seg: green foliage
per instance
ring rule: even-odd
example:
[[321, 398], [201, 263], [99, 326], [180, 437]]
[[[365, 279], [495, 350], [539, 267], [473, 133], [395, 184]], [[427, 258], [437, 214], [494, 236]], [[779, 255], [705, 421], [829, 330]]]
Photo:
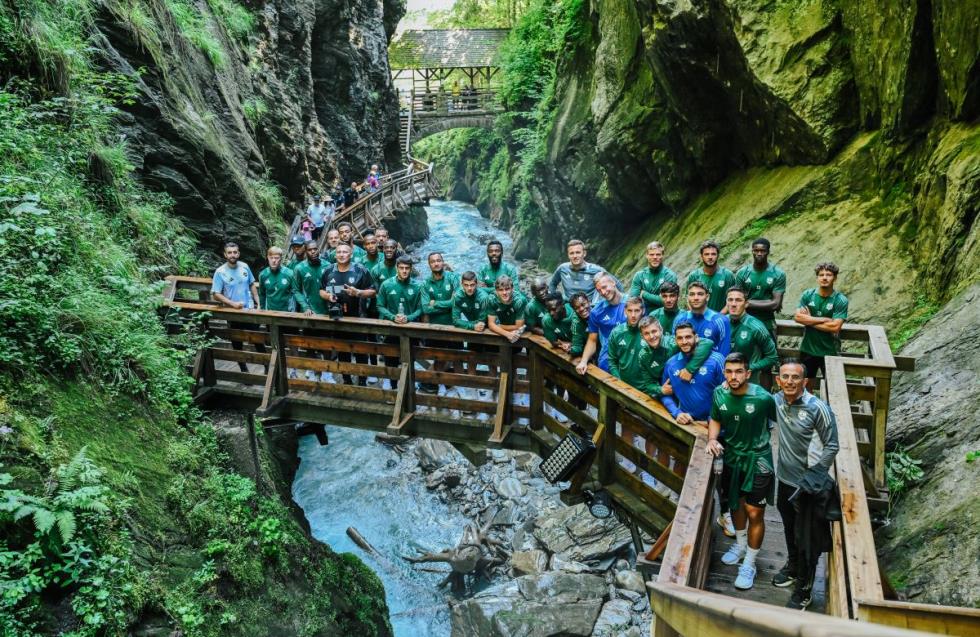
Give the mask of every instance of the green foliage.
[[199, 11], [190, 0], [166, 0], [166, 4], [174, 20], [182, 35], [205, 54], [216, 69], [224, 69], [227, 63], [226, 55], [221, 43], [212, 31], [208, 18]]
[[974, 450], [976, 451], [971, 451], [967, 453], [965, 459], [968, 464], [972, 464], [976, 460], [980, 459], [980, 450]]
[[250, 11], [233, 0], [208, 0], [208, 4], [220, 20], [230, 35], [238, 40], [244, 40], [254, 31], [256, 24], [256, 18]]
[[912, 458], [904, 449], [898, 449], [894, 451], [886, 453], [885, 464], [885, 476], [889, 491], [890, 507], [911, 487], [923, 479], [924, 473], [921, 467], [922, 461]]
[[896, 327], [889, 332], [889, 340], [892, 351], [899, 351], [919, 330], [930, 319], [941, 309], [941, 304], [932, 300], [924, 294], [918, 294], [909, 312], [905, 313]]
[[526, 13], [530, 4], [529, 0], [456, 0], [448, 10], [428, 11], [429, 28], [509, 28], [515, 25], [520, 17]]
[[260, 98], [249, 98], [243, 101], [243, 108], [246, 119], [254, 126], [258, 125], [267, 113], [268, 108], [264, 100]]

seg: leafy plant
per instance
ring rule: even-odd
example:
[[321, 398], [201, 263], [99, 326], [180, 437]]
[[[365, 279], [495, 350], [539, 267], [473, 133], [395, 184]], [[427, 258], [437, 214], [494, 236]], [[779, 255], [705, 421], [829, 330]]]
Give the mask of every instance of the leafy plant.
[[980, 450], [973, 451], [967, 452], [966, 457], [966, 462], [971, 464], [976, 460], [980, 459]]
[[921, 467], [922, 461], [911, 457], [905, 450], [900, 448], [886, 454], [885, 463], [885, 476], [889, 491], [890, 504], [894, 504], [909, 488], [923, 479], [925, 473]]

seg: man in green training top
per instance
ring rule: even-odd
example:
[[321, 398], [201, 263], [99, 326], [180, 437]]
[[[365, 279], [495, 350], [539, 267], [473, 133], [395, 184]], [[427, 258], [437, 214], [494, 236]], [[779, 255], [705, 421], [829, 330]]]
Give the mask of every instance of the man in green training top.
[[267, 254], [268, 266], [261, 271], [257, 280], [253, 285], [257, 290], [259, 302], [259, 309], [274, 311], [293, 311], [297, 303], [296, 298], [297, 291], [292, 270], [281, 265], [283, 254], [283, 249], [273, 246], [268, 249]]
[[378, 265], [383, 262], [383, 254], [380, 252], [377, 240], [374, 232], [369, 230], [365, 233], [363, 238], [364, 248], [364, 256], [357, 262], [364, 266], [370, 273]]
[[[775, 400], [763, 387], [749, 383], [748, 359], [740, 352], [732, 352], [725, 360], [724, 373], [726, 384], [715, 389], [713, 394], [706, 451], [715, 456], [722, 456], [724, 464], [720, 487], [725, 491], [734, 522], [736, 540], [721, 559], [724, 564], [733, 565], [742, 562], [734, 583], [735, 588], [745, 590], [753, 586], [756, 573], [755, 559], [763, 543], [765, 531], [764, 515], [766, 503], [772, 496], [774, 481], [773, 457], [770, 438], [770, 423], [776, 420]], [[724, 447], [718, 440], [724, 430]]]
[[837, 356], [840, 351], [840, 341], [839, 334], [848, 315], [848, 298], [834, 288], [839, 272], [838, 266], [831, 262], [821, 262], [815, 268], [818, 287], [805, 290], [801, 296], [800, 304], [794, 316], [795, 321], [804, 326], [804, 334], [800, 347], [801, 360], [807, 370], [807, 378], [816, 378], [818, 368], [826, 378], [825, 356]]
[[494, 288], [495, 294], [486, 298], [487, 330], [506, 338], [513, 344], [520, 338], [525, 326], [524, 299], [515, 294], [513, 281], [508, 275], [502, 275], [496, 280]]
[[663, 305], [648, 314], [660, 323], [664, 333], [669, 335], [673, 333], [673, 326], [676, 319], [680, 312], [678, 305], [680, 288], [676, 282], [670, 281], [666, 281], [660, 285], [660, 294]]
[[735, 277], [737, 285], [746, 291], [748, 298], [747, 313], [761, 320], [775, 340], [776, 333], [775, 314], [781, 310], [786, 287], [786, 277], [784, 272], [776, 266], [769, 263], [770, 243], [767, 239], [761, 237], [753, 241], [751, 248], [753, 261], [751, 265], [745, 265], [737, 271]]
[[360, 263], [366, 255], [365, 250], [353, 242], [354, 229], [352, 223], [344, 221], [338, 224], [337, 229], [339, 233], [340, 242], [349, 245], [352, 249], [352, 263]]
[[718, 265], [720, 253], [720, 248], [717, 242], [709, 240], [703, 242], [700, 247], [701, 266], [688, 274], [687, 281], [688, 286], [694, 281], [699, 281], [705, 285], [709, 293], [709, 297], [707, 307], [715, 312], [726, 313], [726, 293], [735, 283], [735, 275], [725, 267]]
[[308, 316], [319, 314], [323, 315], [327, 314], [326, 301], [319, 295], [322, 275], [331, 269], [332, 265], [320, 258], [320, 253], [316, 241], [311, 240], [306, 243], [306, 259], [294, 269], [293, 273], [297, 288], [296, 297], [299, 310]]
[[738, 286], [728, 289], [726, 304], [731, 327], [731, 350], [744, 354], [749, 362], [750, 381], [759, 385], [761, 379], [764, 386], [771, 386], [771, 369], [778, 361], [777, 347], [771, 335], [762, 322], [747, 313], [748, 300], [744, 290]]
[[392, 239], [386, 239], [382, 245], [384, 258], [381, 262], [377, 264], [371, 272], [376, 284], [380, 287], [386, 280], [396, 277], [397, 273], [396, 261], [398, 256], [398, 242]]
[[487, 245], [486, 251], [488, 262], [477, 273], [478, 279], [481, 287], [485, 287], [491, 290], [495, 289], [496, 282], [500, 276], [507, 275], [516, 287], [518, 280], [518, 268], [503, 261], [503, 247], [500, 241], [496, 240], [491, 240]]
[[571, 296], [570, 301], [575, 317], [572, 323], [572, 341], [570, 349], [568, 353], [575, 358], [581, 357], [584, 351], [585, 345], [588, 339], [588, 320], [592, 310], [592, 305], [588, 295], [581, 292], [577, 292]]
[[557, 293], [552, 293], [547, 296], [544, 303], [547, 313], [542, 322], [543, 335], [553, 347], [570, 354], [572, 344], [572, 338], [573, 322], [576, 318], [574, 312], [569, 304], [565, 303], [561, 295]]
[[426, 259], [430, 270], [430, 276], [421, 283], [422, 300], [422, 312], [428, 323], [443, 325], [453, 325], [452, 315], [453, 297], [459, 287], [458, 276], [454, 273], [446, 270], [443, 255], [438, 252], [431, 252]]
[[678, 279], [675, 273], [663, 264], [664, 256], [664, 247], [658, 240], [647, 244], [646, 255], [648, 266], [637, 271], [633, 276], [629, 296], [642, 298], [645, 304], [648, 313], [664, 305], [660, 292], [661, 285], [666, 281], [677, 283]]
[[[381, 319], [388, 320], [401, 325], [416, 321], [422, 316], [421, 293], [421, 285], [411, 279], [413, 263], [410, 257], [404, 255], [397, 258], [396, 263], [396, 276], [387, 279], [380, 285], [377, 295], [377, 310]], [[400, 358], [385, 355], [385, 366], [396, 367], [400, 364]], [[398, 389], [398, 380], [390, 380], [392, 389]]]
[[549, 293], [548, 281], [546, 277], [540, 276], [533, 280], [530, 286], [531, 296], [530, 301], [526, 303], [524, 311], [525, 315], [525, 323], [528, 329], [534, 334], [543, 335], [543, 323], [544, 319], [548, 314], [545, 304], [545, 300]]
[[483, 291], [479, 287], [476, 273], [472, 271], [465, 271], [460, 278], [460, 287], [453, 295], [451, 312], [452, 324], [458, 328], [481, 332], [486, 328], [485, 300]]
[[335, 263], [335, 254], [336, 248], [340, 243], [340, 233], [335, 229], [327, 230], [325, 250], [320, 256], [321, 260], [329, 262], [331, 264]]

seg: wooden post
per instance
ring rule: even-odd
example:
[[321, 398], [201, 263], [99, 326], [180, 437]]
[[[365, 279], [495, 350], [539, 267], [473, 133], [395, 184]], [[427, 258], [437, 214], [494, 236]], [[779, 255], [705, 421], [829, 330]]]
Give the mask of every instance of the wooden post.
[[256, 485], [260, 491], [263, 483], [258, 451], [258, 444], [254, 413], [249, 413], [247, 421], [248, 434], [252, 459], [254, 468]]
[[404, 393], [403, 411], [410, 412], [415, 412], [415, 391], [414, 368], [414, 362], [411, 349], [411, 339], [407, 336], [399, 336], [400, 356], [400, 364], [407, 364], [407, 374], [403, 381], [407, 386]]
[[500, 346], [499, 358], [500, 378], [506, 382], [500, 384], [500, 393], [504, 395], [498, 396], [498, 400], [504, 400], [504, 408], [503, 415], [505, 424], [512, 424], [512, 418], [511, 410], [512, 402], [511, 396], [512, 390], [512, 381], [514, 374], [512, 356], [513, 356], [512, 345], [508, 342]]
[[532, 349], [529, 353], [529, 368], [528, 372], [530, 391], [529, 399], [530, 419], [530, 426], [532, 430], [540, 430], [543, 426], [543, 413], [544, 405], [543, 401], [544, 381], [542, 365], [543, 364], [536, 350]]
[[275, 372], [273, 390], [276, 396], [284, 396], [288, 394], [288, 372], [286, 360], [287, 353], [281, 329], [278, 325], [272, 324], [270, 327], [270, 343], [273, 350], [272, 357], [270, 360], [270, 374], [274, 366]]
[[203, 384], [210, 387], [216, 385], [216, 372], [213, 354], [211, 348], [204, 349], [201, 373], [202, 371]]
[[886, 377], [876, 377], [875, 382], [875, 393], [873, 419], [873, 438], [872, 442], [873, 462], [873, 474], [875, 486], [880, 490], [886, 488], [885, 473], [885, 445], [887, 418], [891, 379], [891, 372], [889, 371]]
[[599, 397], [598, 418], [599, 425], [605, 428], [605, 438], [600, 449], [599, 464], [599, 479], [602, 484], [608, 484], [612, 482], [616, 463], [615, 453], [616, 427], [618, 404], [605, 393], [600, 391]]

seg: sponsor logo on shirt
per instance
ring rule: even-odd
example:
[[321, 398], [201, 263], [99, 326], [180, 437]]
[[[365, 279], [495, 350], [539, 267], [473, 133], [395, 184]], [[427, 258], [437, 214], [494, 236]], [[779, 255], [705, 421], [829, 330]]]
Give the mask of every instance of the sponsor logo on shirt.
[[451, 291], [451, 285], [448, 283], [445, 284], [445, 290], [448, 291], [446, 292]]
[[619, 345], [624, 346], [626, 345], [626, 341], [623, 339], [621, 339], [618, 343]]
[[722, 404], [719, 409], [722, 411], [728, 411], [727, 405], [723, 404]]

